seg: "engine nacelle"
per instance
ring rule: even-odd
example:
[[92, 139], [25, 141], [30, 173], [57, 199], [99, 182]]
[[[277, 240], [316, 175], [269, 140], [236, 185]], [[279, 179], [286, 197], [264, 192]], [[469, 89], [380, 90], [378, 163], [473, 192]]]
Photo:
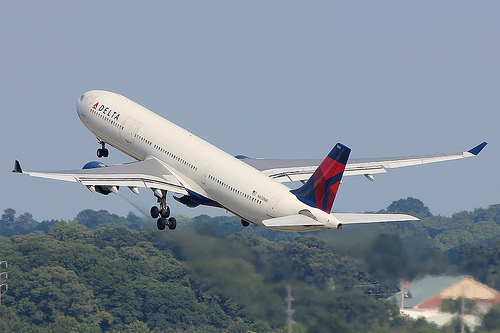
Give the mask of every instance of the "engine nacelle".
[[101, 186], [99, 185], [94, 187], [94, 191], [93, 191], [89, 187], [89, 191], [90, 190], [93, 192], [96, 192], [104, 195], [108, 195], [113, 192], [111, 189], [111, 187], [105, 186]]
[[87, 163], [81, 168], [84, 169], [89, 169], [105, 167], [107, 166], [103, 163], [98, 161], [91, 161]]
[[[105, 195], [109, 195], [107, 194], [113, 193], [117, 194], [120, 187], [116, 186], [104, 186], [98, 185], [96, 186], [90, 185], [86, 187], [92, 192], [95, 193], [99, 193]], [[82, 169], [89, 169], [105, 167], [107, 166], [103, 163], [98, 161], [92, 161], [85, 164]]]

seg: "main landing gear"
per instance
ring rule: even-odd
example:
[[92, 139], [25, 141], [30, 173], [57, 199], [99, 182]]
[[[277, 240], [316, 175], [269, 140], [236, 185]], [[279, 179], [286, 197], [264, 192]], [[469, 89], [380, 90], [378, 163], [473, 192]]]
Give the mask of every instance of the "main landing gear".
[[109, 156], [109, 152], [107, 148], [105, 148], [105, 142], [101, 140], [98, 139], [100, 144], [102, 148], [98, 149], [97, 152], [97, 157], [99, 158], [103, 157], [107, 157]]
[[163, 190], [155, 189], [153, 194], [157, 197], [157, 201], [160, 207], [156, 206], [153, 206], [150, 211], [151, 216], [154, 220], [158, 218], [157, 223], [157, 228], [160, 230], [164, 230], [167, 225], [170, 230], [174, 230], [177, 225], [176, 219], [174, 217], [170, 217], [170, 208], [167, 206], [166, 201], [167, 191]]

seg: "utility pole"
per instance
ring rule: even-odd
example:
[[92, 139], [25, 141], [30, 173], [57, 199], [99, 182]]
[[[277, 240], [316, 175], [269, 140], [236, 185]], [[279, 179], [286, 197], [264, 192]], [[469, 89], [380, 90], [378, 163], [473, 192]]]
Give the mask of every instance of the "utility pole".
[[401, 311], [404, 307], [404, 297], [403, 282], [404, 281], [400, 280], [400, 285], [401, 301], [400, 309]]
[[465, 295], [463, 295], [461, 301], [460, 317], [461, 327], [461, 333], [464, 333], [465, 331], [464, 319], [465, 305]]
[[294, 321], [293, 320], [292, 315], [294, 311], [292, 308], [292, 302], [294, 299], [291, 293], [292, 288], [291, 285], [287, 285], [287, 296], [285, 299], [285, 300], [287, 303], [287, 312], [288, 316], [287, 319], [288, 333], [292, 333], [293, 328], [292, 327]]
[[468, 295], [467, 290], [468, 292], [468, 285], [464, 285], [463, 284], [462, 289], [461, 306], [460, 311], [461, 333], [464, 333], [465, 331], [465, 317], [464, 319], [465, 313], [465, 301], [466, 295]]
[[[1, 301], [1, 296], [8, 290], [8, 286], [5, 282], [5, 281], [8, 277], [8, 276], [7, 272], [2, 272], [1, 270], [3, 265], [4, 265], [6, 269], [8, 267], [7, 262], [8, 261], [0, 261], [0, 305], [2, 304]], [[1, 258], [1, 254], [0, 256]]]
[[404, 290], [405, 285], [403, 279], [401, 279], [400, 282], [400, 291], [401, 295], [400, 304], [400, 310], [403, 310], [404, 308], [405, 291]]

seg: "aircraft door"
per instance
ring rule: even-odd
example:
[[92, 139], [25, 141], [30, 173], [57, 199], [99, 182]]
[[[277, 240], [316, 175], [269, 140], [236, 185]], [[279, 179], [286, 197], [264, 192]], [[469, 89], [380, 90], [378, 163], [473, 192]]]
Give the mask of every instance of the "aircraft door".
[[275, 217], [275, 212], [276, 204], [278, 203], [279, 199], [280, 198], [274, 197], [270, 200], [268, 207], [268, 210], [267, 215], [272, 218]]
[[133, 143], [134, 138], [136, 133], [139, 126], [139, 125], [140, 124], [135, 121], [134, 120], [127, 131], [126, 142], [131, 143]]
[[207, 167], [204, 172], [203, 175], [203, 177], [201, 182], [204, 186], [206, 183], [206, 181], [208, 177], [210, 171], [210, 167]]

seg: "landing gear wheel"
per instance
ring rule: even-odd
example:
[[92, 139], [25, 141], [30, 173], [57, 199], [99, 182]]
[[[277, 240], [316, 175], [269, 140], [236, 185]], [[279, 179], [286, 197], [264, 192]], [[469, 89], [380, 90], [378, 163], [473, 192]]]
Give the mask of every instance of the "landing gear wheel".
[[167, 224], [167, 219], [165, 218], [159, 218], [157, 221], [157, 228], [160, 230], [164, 230]]
[[173, 217], [172, 217], [168, 219], [168, 223], [167, 224], [170, 230], [174, 230], [176, 228], [177, 224], [176, 219]]
[[170, 213], [170, 208], [166, 205], [167, 190], [153, 189], [154, 194], [157, 198], [157, 201], [160, 207], [153, 206], [150, 211], [152, 217], [154, 218], [161, 217], [157, 221], [157, 226], [159, 230], [164, 230], [167, 225], [172, 230], [176, 228], [177, 224], [176, 219], [172, 217], [169, 219]]
[[155, 219], [159, 217], [160, 213], [159, 208], [156, 206], [152, 206], [154, 207], [151, 207], [150, 213], [152, 218]]
[[241, 222], [243, 227], [247, 227], [251, 224], [249, 222], [242, 219]]
[[168, 218], [170, 215], [170, 210], [169, 206], [165, 206], [161, 211], [161, 216], [165, 218]]
[[98, 139], [100, 144], [101, 144], [101, 148], [97, 150], [97, 157], [99, 158], [104, 157], [108, 157], [109, 155], [109, 151], [106, 147], [105, 149], [105, 142]]

